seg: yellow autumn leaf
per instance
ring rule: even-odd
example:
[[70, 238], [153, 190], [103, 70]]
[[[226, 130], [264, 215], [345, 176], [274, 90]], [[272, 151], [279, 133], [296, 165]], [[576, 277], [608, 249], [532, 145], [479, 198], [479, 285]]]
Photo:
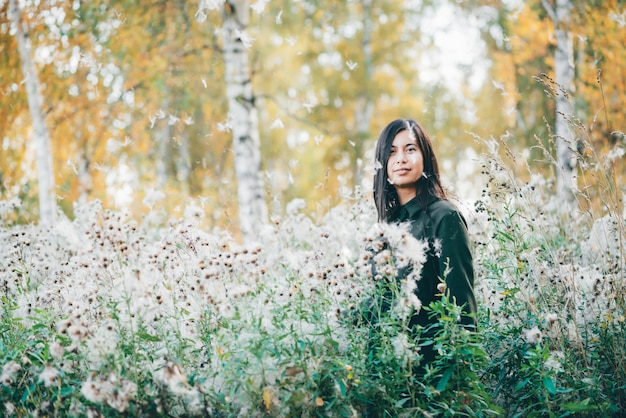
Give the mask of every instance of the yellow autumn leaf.
[[263, 392], [263, 403], [267, 413], [268, 412], [269, 412], [271, 408], [272, 400], [272, 395], [270, 387], [266, 387]]

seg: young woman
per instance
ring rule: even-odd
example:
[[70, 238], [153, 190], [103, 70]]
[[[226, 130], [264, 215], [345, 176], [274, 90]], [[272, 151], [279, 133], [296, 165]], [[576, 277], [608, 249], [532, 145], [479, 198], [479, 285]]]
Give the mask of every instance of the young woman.
[[[410, 222], [411, 232], [416, 239], [428, 242], [427, 260], [423, 266], [415, 294], [426, 307], [442, 293], [440, 283], [445, 283], [445, 291], [451, 301], [464, 308], [461, 322], [469, 327], [475, 327], [476, 302], [473, 290], [474, 274], [466, 221], [454, 205], [447, 200], [445, 191], [441, 184], [438, 163], [429, 137], [420, 125], [412, 119], [398, 119], [386, 126], [381, 133], [376, 146], [376, 158], [378, 169], [374, 176], [374, 196], [379, 222], [392, 223]], [[433, 321], [422, 308], [410, 321], [410, 326], [427, 327]], [[422, 350], [424, 364], [434, 359], [434, 351], [426, 345]]]

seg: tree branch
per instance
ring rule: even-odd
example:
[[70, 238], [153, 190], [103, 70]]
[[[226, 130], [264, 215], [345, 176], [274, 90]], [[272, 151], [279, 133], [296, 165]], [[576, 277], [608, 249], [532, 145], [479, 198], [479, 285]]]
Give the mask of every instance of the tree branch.
[[541, 2], [544, 8], [551, 19], [556, 23], [558, 22], [558, 17], [555, 10], [549, 2], [548, 0], [541, 0]]

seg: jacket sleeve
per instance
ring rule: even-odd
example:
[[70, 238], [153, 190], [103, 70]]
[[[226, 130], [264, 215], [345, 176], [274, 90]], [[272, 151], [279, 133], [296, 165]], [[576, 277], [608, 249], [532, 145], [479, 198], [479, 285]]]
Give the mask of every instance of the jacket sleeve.
[[[451, 211], [444, 215], [435, 232], [435, 251], [439, 256], [439, 271], [446, 284], [446, 289], [451, 301], [462, 307], [465, 314], [474, 314], [478, 311], [473, 288], [474, 284], [474, 277], [473, 262], [468, 231], [465, 221], [457, 211]], [[462, 315], [461, 323], [465, 325], [476, 326], [476, 318]]]

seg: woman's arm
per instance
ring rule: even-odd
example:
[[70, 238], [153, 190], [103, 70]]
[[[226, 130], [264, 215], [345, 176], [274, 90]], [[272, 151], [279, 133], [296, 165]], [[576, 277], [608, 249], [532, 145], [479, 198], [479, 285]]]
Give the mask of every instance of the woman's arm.
[[476, 326], [476, 316], [467, 316], [467, 314], [474, 314], [478, 311], [473, 289], [474, 283], [474, 275], [473, 262], [468, 231], [465, 221], [459, 213], [453, 210], [444, 215], [437, 227], [435, 233], [435, 252], [439, 257], [439, 270], [446, 285], [446, 291], [452, 301], [459, 306], [463, 306], [463, 311], [466, 315], [462, 315], [461, 320], [462, 324]]

